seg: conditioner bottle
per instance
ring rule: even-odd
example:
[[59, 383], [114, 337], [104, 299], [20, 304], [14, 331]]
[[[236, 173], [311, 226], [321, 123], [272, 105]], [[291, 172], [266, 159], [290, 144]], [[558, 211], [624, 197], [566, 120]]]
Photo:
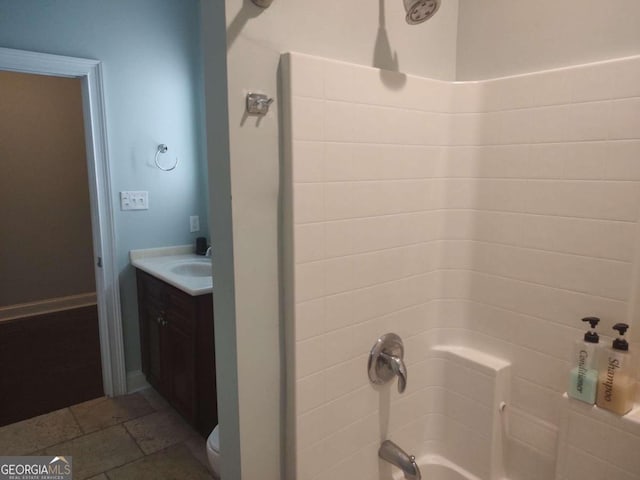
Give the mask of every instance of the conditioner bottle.
[[618, 331], [619, 335], [613, 342], [612, 347], [603, 350], [600, 355], [597, 406], [621, 415], [628, 413], [633, 408], [635, 392], [635, 374], [631, 355], [629, 351], [629, 346], [624, 336], [628, 328], [628, 324], [618, 323], [612, 328]]
[[597, 357], [599, 337], [595, 329], [600, 320], [598, 317], [586, 317], [581, 320], [590, 324], [590, 330], [585, 333], [583, 341], [575, 341], [573, 361], [574, 368], [570, 372], [569, 385], [567, 393], [571, 397], [588, 403], [593, 405], [596, 401], [596, 395], [598, 380], [598, 370]]

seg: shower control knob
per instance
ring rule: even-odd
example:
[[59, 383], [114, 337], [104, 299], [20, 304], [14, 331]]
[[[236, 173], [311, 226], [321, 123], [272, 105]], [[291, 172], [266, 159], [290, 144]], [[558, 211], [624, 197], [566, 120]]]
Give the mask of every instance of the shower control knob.
[[407, 371], [403, 360], [404, 356], [404, 348], [403, 343], [400, 337], [394, 333], [387, 333], [379, 338], [371, 349], [368, 362], [368, 373], [370, 381], [375, 384], [380, 385], [387, 383], [397, 376], [398, 378], [398, 393], [404, 393], [407, 383]]

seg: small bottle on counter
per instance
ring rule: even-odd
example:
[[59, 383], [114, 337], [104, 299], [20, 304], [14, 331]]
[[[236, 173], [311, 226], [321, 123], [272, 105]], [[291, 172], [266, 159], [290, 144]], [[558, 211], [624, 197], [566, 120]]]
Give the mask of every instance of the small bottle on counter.
[[600, 355], [597, 401], [597, 406], [621, 415], [628, 413], [633, 408], [634, 402], [636, 381], [634, 367], [628, 343], [624, 336], [629, 326], [624, 323], [618, 323], [613, 327], [620, 335], [614, 340], [611, 348], [603, 349]]
[[208, 245], [206, 237], [197, 237], [196, 240], [196, 249], [195, 253], [198, 255], [202, 255], [203, 256], [205, 255], [207, 251]]
[[596, 394], [598, 381], [597, 360], [599, 337], [595, 329], [600, 320], [598, 317], [586, 317], [581, 320], [590, 324], [590, 330], [584, 334], [583, 341], [575, 341], [573, 361], [575, 366], [570, 372], [569, 381], [569, 386], [567, 392], [570, 397], [574, 398], [593, 405], [596, 401]]

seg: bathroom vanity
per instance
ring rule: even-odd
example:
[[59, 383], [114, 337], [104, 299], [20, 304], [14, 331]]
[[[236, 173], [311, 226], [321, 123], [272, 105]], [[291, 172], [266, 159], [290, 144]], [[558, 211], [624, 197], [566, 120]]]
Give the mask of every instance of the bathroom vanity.
[[[142, 364], [142, 370], [148, 382], [189, 422], [204, 436], [208, 436], [217, 423], [217, 406], [215, 382], [214, 331], [213, 322], [213, 295], [210, 287], [209, 292], [195, 291], [188, 287], [178, 288], [181, 284], [180, 274], [185, 277], [205, 276], [206, 271], [199, 271], [198, 263], [205, 264], [203, 257], [191, 259], [188, 255], [135, 258], [132, 251], [132, 262], [136, 269]], [[171, 278], [171, 271], [183, 272]]]

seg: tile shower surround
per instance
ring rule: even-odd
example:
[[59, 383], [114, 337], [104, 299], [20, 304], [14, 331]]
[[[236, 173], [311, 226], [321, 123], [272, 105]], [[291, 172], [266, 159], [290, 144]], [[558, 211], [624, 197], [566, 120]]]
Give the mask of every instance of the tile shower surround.
[[[509, 360], [513, 369], [506, 464], [510, 480], [548, 480], [555, 477], [556, 453], [571, 343], [584, 332], [578, 319], [589, 314], [603, 317], [599, 331], [610, 336], [612, 324], [637, 317], [638, 227], [640, 196], [640, 56], [480, 82], [442, 82], [297, 54], [283, 56], [283, 90], [285, 106], [285, 229], [287, 321], [290, 376], [297, 479], [378, 478], [377, 449], [382, 438], [390, 438], [415, 455], [442, 453], [478, 475], [484, 474], [481, 444], [488, 438], [483, 418], [463, 414], [478, 404], [474, 392], [452, 396], [452, 384], [461, 373], [433, 355], [430, 346], [444, 343], [470, 346]], [[597, 447], [599, 437], [620, 439], [626, 452], [640, 450], [639, 431], [610, 417], [592, 419], [588, 413], [572, 412], [568, 428], [567, 469], [558, 473], [558, 479], [595, 478], [640, 479], [640, 458]], [[409, 380], [406, 394], [398, 395], [394, 387], [370, 387], [366, 374], [367, 353], [377, 337], [389, 330], [400, 334], [405, 342]], [[632, 324], [632, 341], [640, 341], [640, 324]]]

